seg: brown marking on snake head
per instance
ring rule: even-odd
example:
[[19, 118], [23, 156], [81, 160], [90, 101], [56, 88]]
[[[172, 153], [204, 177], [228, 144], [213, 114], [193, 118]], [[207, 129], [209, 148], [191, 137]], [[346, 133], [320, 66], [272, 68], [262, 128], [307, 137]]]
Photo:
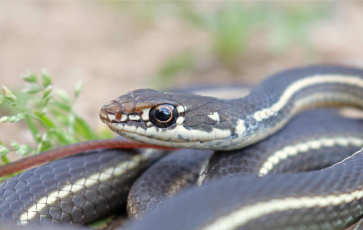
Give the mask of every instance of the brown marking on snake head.
[[135, 112], [139, 112], [140, 113], [143, 109], [150, 108], [154, 106], [154, 104], [147, 102], [142, 102], [138, 103], [135, 107]]
[[108, 113], [116, 114], [121, 110], [122, 110], [121, 106], [117, 103], [113, 103], [115, 104], [111, 104], [107, 106], [107, 109], [106, 109]]
[[131, 102], [127, 102], [129, 103], [122, 103], [123, 109], [123, 111], [127, 113], [131, 113], [134, 112], [135, 108], [135, 103]]

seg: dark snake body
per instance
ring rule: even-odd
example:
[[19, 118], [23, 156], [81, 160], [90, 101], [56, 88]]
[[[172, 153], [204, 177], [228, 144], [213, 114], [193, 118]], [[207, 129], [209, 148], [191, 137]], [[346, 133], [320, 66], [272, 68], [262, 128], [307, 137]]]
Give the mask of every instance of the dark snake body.
[[130, 150], [126, 151], [118, 150], [99, 150], [85, 153], [51, 162], [33, 169], [27, 171], [0, 184], [0, 221], [26, 225], [30, 223], [36, 223], [44, 225], [61, 223], [72, 224], [84, 224], [121, 209], [125, 204], [130, 187], [135, 180], [147, 167], [165, 154], [163, 151], [143, 150]]
[[[350, 142], [342, 143], [338, 143], [333, 141], [332, 145], [315, 147], [282, 160], [269, 171], [267, 175], [273, 174], [298, 172], [321, 169], [332, 165], [342, 160], [358, 150], [362, 147], [363, 134], [361, 130], [363, 129], [363, 122], [358, 119], [348, 119], [340, 117], [335, 111], [323, 109], [302, 112], [290, 121], [286, 127], [274, 135], [265, 140], [240, 150], [220, 152], [220, 151], [215, 152], [211, 157], [208, 151], [196, 152], [183, 150], [172, 154], [164, 158], [153, 165], [143, 174], [137, 179], [129, 193], [128, 208], [128, 212], [130, 216], [136, 216], [140, 219], [144, 212], [152, 210], [181, 190], [196, 183], [199, 175], [199, 184], [204, 184], [207, 180], [242, 175], [258, 175], [262, 167], [276, 151], [283, 149], [287, 146], [292, 146], [304, 143], [308, 143], [312, 140], [332, 140], [353, 139], [362, 140], [355, 143]], [[176, 191], [174, 184], [183, 177], [192, 179], [187, 184]], [[203, 162], [207, 163], [201, 171], [201, 166]], [[213, 198], [212, 202], [218, 202], [219, 198]]]
[[173, 197], [182, 190], [187, 188], [187, 187], [195, 185], [199, 177], [201, 167], [208, 159], [211, 155], [213, 151], [182, 149], [165, 157], [153, 165], [135, 181], [129, 193], [127, 208], [129, 217], [137, 219], [141, 219], [145, 212], [152, 210], [157, 207], [163, 202]]
[[[201, 166], [211, 153], [192, 152], [196, 150], [181, 150], [166, 157], [155, 164], [148, 170], [134, 183], [138, 175], [155, 160], [160, 158], [163, 154], [155, 151], [151, 155], [138, 151], [102, 150], [66, 158], [52, 162], [26, 172], [5, 182], [1, 186], [2, 201], [0, 203], [0, 212], [2, 221], [6, 221], [19, 223], [21, 214], [27, 209], [46, 196], [60, 190], [66, 185], [73, 184], [83, 178], [89, 178], [96, 174], [104, 173], [106, 169], [119, 167], [123, 165], [124, 174], [108, 178], [98, 176], [97, 183], [92, 186], [83, 185], [82, 189], [75, 193], [60, 197], [58, 203], [50, 203], [47, 207], [40, 210], [29, 222], [45, 225], [56, 223], [70, 223], [77, 224], [89, 222], [113, 211], [120, 210], [125, 205], [127, 193], [129, 196], [128, 213], [135, 215], [142, 215], [144, 211], [153, 209], [172, 197], [181, 190], [196, 183]], [[319, 133], [319, 137], [359, 137], [363, 139], [363, 135], [359, 132], [363, 127], [363, 123], [356, 119], [345, 119], [340, 117], [333, 111], [320, 110], [305, 112], [293, 119], [286, 128], [267, 140], [240, 151], [214, 154], [210, 161], [215, 162], [207, 167], [214, 165], [214, 170], [218, 168], [217, 173], [207, 169], [204, 173], [211, 177], [220, 176], [221, 171], [224, 177], [236, 174], [257, 174], [257, 167], [274, 151], [266, 152], [259, 150], [271, 148], [276, 149], [289, 143], [288, 137], [298, 141], [304, 141], [309, 138], [313, 139], [312, 134]], [[333, 164], [348, 156], [360, 147], [349, 145], [338, 146], [306, 152], [281, 163], [272, 173], [304, 170]], [[330, 121], [338, 125], [329, 125]], [[255, 149], [255, 155], [249, 152]], [[134, 187], [128, 192], [132, 183]], [[136, 166], [130, 169], [130, 164]], [[230, 164], [225, 164], [226, 160]], [[233, 155], [233, 159], [229, 159]]]
[[[218, 152], [214, 153], [201, 173], [200, 183], [204, 183], [210, 179], [229, 176], [246, 175], [252, 174], [262, 176], [269, 174], [289, 173], [322, 169], [342, 160], [363, 147], [362, 142], [358, 141], [356, 143], [349, 141], [356, 137], [359, 141], [363, 136], [362, 128], [363, 122], [359, 119], [344, 119], [334, 111], [323, 109], [317, 109], [303, 112], [295, 117], [280, 131], [264, 140], [241, 150]], [[293, 155], [274, 163], [272, 168], [267, 172], [266, 167], [267, 163], [275, 160], [271, 157], [274, 153], [288, 149], [297, 151]], [[298, 150], [300, 145], [309, 149]], [[329, 145], [324, 145], [324, 142], [330, 142]]]
[[155, 210], [134, 226], [133, 230], [152, 229], [189, 229], [297, 229], [342, 229], [352, 224], [361, 218], [363, 213], [362, 195], [363, 185], [363, 152], [358, 152], [354, 156], [335, 166], [324, 170], [296, 174], [274, 175], [257, 179], [253, 176], [235, 177], [216, 180], [196, 189], [190, 190], [177, 196]]
[[[239, 178], [229, 178], [211, 182], [198, 189], [191, 189], [160, 206], [148, 215], [139, 223], [132, 227], [132, 229], [293, 229], [311, 229], [342, 228], [358, 220], [362, 213], [360, 192], [363, 183], [359, 176], [363, 166], [361, 157], [359, 152], [353, 157], [328, 169], [315, 172], [257, 178], [250, 176]], [[261, 135], [255, 140], [241, 138], [250, 144], [271, 134], [273, 128], [286, 123], [291, 117], [296, 107], [295, 102], [307, 95], [315, 95], [315, 92], [328, 92], [338, 94], [348, 93], [342, 99], [325, 97], [316, 97], [312, 104], [316, 106], [322, 104], [334, 105], [342, 103], [358, 107], [363, 106], [359, 99], [363, 94], [359, 86], [330, 83], [313, 85], [294, 94], [281, 109], [274, 119], [258, 112], [272, 105], [275, 100], [281, 96], [283, 89], [287, 88], [300, 78], [317, 74], [336, 73], [343, 76], [347, 75], [362, 76], [361, 70], [351, 68], [329, 67], [311, 67], [303, 69], [288, 71], [275, 76], [265, 82], [247, 98], [232, 101], [218, 100], [217, 104], [205, 103], [213, 99], [203, 98], [204, 102], [200, 104], [201, 108], [194, 107], [193, 114], [202, 114], [194, 118], [186, 110], [186, 125], [204, 131], [212, 129], [212, 121], [202, 116], [203, 111], [214, 112], [213, 108], [208, 106], [216, 106], [224, 113], [219, 115], [222, 120], [228, 118], [228, 111], [233, 115], [228, 121], [217, 123], [218, 127], [229, 126], [235, 138], [230, 140], [230, 147], [220, 141], [205, 141], [209, 149], [215, 144], [217, 149], [236, 148], [240, 145], [234, 141], [238, 136], [237, 129], [233, 128], [232, 123], [244, 119], [244, 134]], [[269, 213], [262, 215], [252, 209], [262, 202], [266, 202]], [[5, 211], [10, 212], [3, 207], [13, 206], [17, 211], [21, 209], [22, 201], [15, 204], [7, 204], [2, 206]], [[243, 212], [245, 207], [250, 217], [245, 221], [247, 214], [240, 218], [232, 218]], [[275, 201], [280, 209], [269, 208]], [[311, 101], [307, 101], [301, 105], [309, 107]], [[141, 90], [131, 96], [137, 96], [137, 93], [152, 92]], [[193, 144], [189, 147], [201, 147], [201, 143], [196, 145]], [[240, 102], [248, 103], [239, 107]], [[9, 185], [12, 192], [17, 190]], [[12, 200], [8, 198], [4, 198], [5, 202]], [[251, 113], [258, 114], [252, 118]], [[228, 198], [216, 200], [217, 197]], [[284, 77], [285, 81], [277, 80]], [[20, 213], [14, 212], [13, 217]], [[184, 103], [188, 100], [178, 100]], [[3, 194], [9, 193], [4, 190]], [[285, 210], [281, 207], [290, 208]], [[351, 192], [353, 197], [349, 196]]]
[[[354, 68], [334, 66], [313, 66], [285, 71], [268, 78], [246, 97], [240, 99], [228, 100], [184, 94], [166, 93], [145, 89], [130, 92], [106, 104], [100, 111], [100, 117], [112, 130], [125, 137], [143, 142], [174, 147], [183, 147], [201, 149], [232, 150], [253, 144], [275, 133], [287, 124], [290, 119], [303, 110], [323, 106], [349, 106], [363, 108], [363, 70]], [[226, 179], [221, 182], [212, 182], [203, 188], [186, 194], [193, 194], [195, 198], [186, 195], [182, 195], [161, 206], [139, 223], [135, 229], [151, 228], [156, 229], [286, 229], [340, 229], [348, 226], [359, 219], [362, 214], [362, 207], [360, 203], [363, 198], [362, 186], [360, 179], [361, 167], [359, 154], [331, 168], [317, 172], [261, 178], [255, 182], [256, 177], [248, 177], [239, 181], [235, 179]], [[159, 108], [169, 108], [176, 108], [176, 110], [169, 109], [168, 116], [172, 118], [168, 124], [164, 122], [166, 115], [157, 118], [156, 114], [166, 114]], [[223, 201], [214, 202], [219, 196]], [[150, 111], [147, 117], [144, 111]], [[245, 184], [244, 189], [235, 185], [241, 186]]]

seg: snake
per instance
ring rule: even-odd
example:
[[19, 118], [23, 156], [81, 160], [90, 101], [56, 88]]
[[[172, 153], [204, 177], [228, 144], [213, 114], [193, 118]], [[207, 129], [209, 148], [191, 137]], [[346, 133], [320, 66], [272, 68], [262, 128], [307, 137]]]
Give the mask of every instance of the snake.
[[[181, 93], [164, 93], [152, 90], [139, 90], [131, 92], [107, 103], [100, 111], [100, 118], [113, 130], [127, 138], [143, 142], [171, 147], [205, 149], [226, 151], [235, 150], [255, 143], [266, 138], [279, 130], [289, 122], [295, 115], [303, 110], [320, 106], [346, 106], [361, 107], [362, 70], [354, 68], [331, 66], [313, 66], [285, 71], [269, 78], [261, 84], [246, 97], [232, 100], [227, 100]], [[137, 229], [199, 229], [203, 228], [218, 229], [233, 229], [242, 228], [267, 216], [296, 211], [298, 204], [309, 196], [314, 195], [318, 198], [324, 195], [324, 182], [314, 189], [311, 185], [299, 194], [295, 194], [296, 203], [291, 203], [296, 209], [278, 210], [273, 210], [267, 213], [237, 224], [230, 221], [226, 224], [223, 220], [236, 218], [235, 212], [250, 202], [249, 207], [262, 202], [266, 194], [272, 195], [267, 199], [273, 199], [280, 190], [275, 187], [287, 188], [286, 197], [292, 192], [291, 185], [298, 180], [296, 175], [285, 175], [281, 177], [269, 176], [272, 182], [266, 182], [267, 178], [260, 178], [259, 183], [254, 183], [255, 177], [234, 178], [208, 183], [200, 189], [193, 189], [176, 197], [151, 213], [133, 227]], [[354, 210], [347, 219], [341, 218], [339, 224], [329, 225], [329, 215], [320, 226], [346, 226], [358, 220], [358, 211]], [[359, 168], [348, 164], [359, 156], [360, 152], [347, 160], [321, 172], [339, 171], [346, 166], [358, 172]], [[240, 185], [242, 180], [248, 182], [244, 189], [249, 188], [246, 194], [256, 194], [253, 199], [244, 198], [236, 203], [235, 199], [241, 195], [242, 188], [235, 186]], [[303, 180], [313, 179], [317, 180], [323, 174], [329, 179], [323, 172], [317, 175], [313, 173], [299, 174]], [[225, 199], [217, 203], [210, 202], [212, 197], [223, 196], [231, 198], [227, 206]], [[268, 226], [275, 226], [282, 229], [286, 226], [290, 226], [288, 221], [272, 222]], [[308, 229], [312, 226], [319, 225], [310, 220], [291, 226], [304, 226]], [[193, 212], [203, 210], [204, 216], [185, 215], [186, 210]], [[334, 191], [327, 192], [346, 194], [345, 185], [339, 190], [337, 185]], [[330, 211], [320, 207], [321, 211], [336, 217], [337, 212]], [[266, 183], [270, 185], [265, 188], [275, 188], [259, 193]], [[316, 194], [306, 192], [309, 188], [321, 193]], [[219, 211], [212, 207], [217, 204], [224, 208]], [[356, 190], [360, 186], [355, 184], [347, 189]], [[350, 140], [353, 145], [360, 141], [354, 138]], [[176, 207], [184, 207], [181, 211], [175, 212]], [[340, 138], [337, 142], [343, 143], [345, 138]], [[258, 186], [257, 193], [253, 188]], [[197, 207], [201, 205], [204, 209], [192, 207]], [[361, 206], [355, 205], [356, 209]], [[321, 140], [326, 144], [326, 140]], [[83, 178], [83, 182], [88, 180]], [[187, 202], [190, 198], [192, 202]]]
[[[361, 125], [360, 119], [345, 119], [329, 110], [321, 109], [305, 112], [300, 114], [287, 124], [282, 131], [256, 144], [244, 149], [232, 151], [218, 151], [210, 158], [212, 151], [183, 149], [162, 159], [153, 165], [135, 181], [129, 193], [127, 209], [130, 218], [141, 219], [144, 213], [153, 209], [185, 188], [196, 184], [197, 180], [200, 185], [210, 178], [247, 174], [253, 174], [262, 176], [274, 173], [282, 173], [313, 170], [329, 166], [349, 156], [363, 146], [360, 129]], [[224, 98], [234, 98], [247, 95], [250, 87], [222, 86], [215, 88], [208, 86], [207, 89], [193, 88], [186, 92], [215, 96], [218, 95]], [[186, 88], [178, 91], [185, 92]]]
[[339, 106], [343, 105], [361, 108], [363, 104], [361, 99], [363, 92], [362, 70], [358, 69], [333, 66], [316, 66], [285, 71], [270, 77], [262, 83], [246, 97], [227, 100], [190, 94], [161, 92], [150, 89], [143, 89], [132, 91], [109, 102], [100, 110], [100, 118], [113, 131], [129, 139], [142, 142], [171, 147], [220, 150], [228, 150], [239, 149], [257, 142], [265, 138], [280, 129], [297, 113], [305, 109], [321, 106]]
[[129, 217], [141, 220], [145, 213], [153, 210], [183, 190], [197, 184], [201, 186], [213, 179], [221, 179], [225, 177], [251, 175], [256, 175], [260, 177], [268, 175], [316, 170], [330, 166], [346, 158], [363, 147], [362, 123], [360, 119], [349, 119], [341, 117], [335, 111], [324, 109], [316, 109], [300, 113], [289, 122], [284, 129], [261, 142], [239, 150], [229, 151], [217, 151], [182, 149], [165, 157], [148, 168], [136, 181], [129, 192], [127, 209]]
[[[48, 225], [60, 224], [85, 224], [113, 212], [122, 211], [127, 200], [126, 198], [131, 186], [139, 175], [148, 167], [170, 151], [151, 145], [143, 145], [138, 143], [126, 142], [121, 138], [113, 140], [100, 140], [83, 142], [51, 150], [36, 156], [29, 157], [1, 167], [0, 172], [2, 176], [56, 159], [63, 158], [29, 170], [0, 184], [0, 220], [1, 224], [9, 223], [27, 226], [34, 224]], [[211, 89], [210, 85], [206, 88], [200, 87], [193, 89], [181, 89], [205, 94]], [[245, 95], [246, 87], [238, 86], [239, 94]], [[228, 86], [229, 93], [236, 87]], [[184, 170], [178, 174], [187, 176]], [[195, 157], [188, 162], [196, 161]], [[214, 93], [221, 91], [212, 89]], [[76, 156], [66, 157], [78, 153]], [[184, 163], [184, 167], [190, 167]], [[184, 186], [179, 184], [178, 188]]]
[[[105, 104], [100, 111], [100, 117], [113, 131], [129, 139], [150, 144], [172, 147], [229, 151], [243, 148], [262, 140], [282, 129], [295, 115], [305, 110], [323, 106], [348, 106], [362, 109], [363, 69], [332, 65], [318, 65], [287, 70], [269, 77], [259, 85], [246, 97], [228, 100], [189, 94], [161, 92], [149, 89], [143, 89], [132, 91]], [[352, 156], [337, 164], [324, 170], [293, 174], [263, 177], [258, 180], [254, 176], [250, 176], [213, 181], [196, 190], [184, 193], [147, 215], [131, 229], [343, 229], [362, 218], [363, 186], [361, 175], [363, 168], [363, 153], [359, 151]], [[219, 202], [214, 202], [217, 196], [221, 198]]]
[[342, 117], [334, 111], [325, 109], [315, 109], [300, 113], [287, 124], [284, 129], [260, 142], [240, 150], [215, 152], [208, 160], [201, 171], [201, 173], [198, 183], [202, 184], [212, 179], [217, 178], [253, 174], [260, 177], [273, 174], [277, 174], [316, 170], [328, 167], [346, 158], [363, 147], [362, 136], [362, 121], [359, 119], [347, 119]]
[[[1, 177], [12, 173], [56, 159], [63, 158], [59, 160], [50, 162], [43, 165], [24, 172], [17, 176], [11, 178], [0, 184], [0, 221], [2, 226], [12, 226], [8, 223], [24, 226], [35, 224], [47, 225], [62, 224], [86, 224], [105, 215], [119, 211], [123, 212], [129, 190], [136, 179], [145, 169], [169, 152], [167, 148], [150, 145], [145, 145], [138, 143], [126, 142], [121, 138], [113, 140], [100, 140], [83, 142], [54, 149], [41, 154], [23, 159], [0, 167]], [[204, 88], [190, 89], [205, 94], [211, 87]], [[247, 88], [238, 86], [239, 94]], [[229, 92], [235, 87], [228, 86]], [[218, 91], [213, 89], [214, 93]]]
[[167, 153], [167, 151], [158, 151], [150, 149], [141, 150], [141, 149], [130, 150], [114, 149], [100, 149], [82, 153], [45, 164], [27, 171], [3, 182], [0, 186], [0, 219], [2, 223], [10, 223], [24, 226], [34, 224], [49, 225], [66, 223], [69, 224], [85, 224], [111, 213], [120, 210], [125, 206], [129, 190], [132, 184], [141, 173], [154, 162]]

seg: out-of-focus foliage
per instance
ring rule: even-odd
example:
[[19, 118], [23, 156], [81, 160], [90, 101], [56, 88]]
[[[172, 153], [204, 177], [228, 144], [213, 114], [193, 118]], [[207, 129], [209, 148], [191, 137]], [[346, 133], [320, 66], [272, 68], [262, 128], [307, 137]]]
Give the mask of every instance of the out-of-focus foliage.
[[210, 37], [211, 44], [207, 44], [199, 50], [195, 50], [179, 53], [167, 60], [157, 73], [157, 78], [156, 83], [163, 84], [180, 72], [187, 71], [194, 68], [200, 57], [214, 57], [217, 64], [229, 68], [239, 65], [239, 61], [244, 58], [247, 48], [253, 39], [260, 37], [264, 40], [273, 55], [280, 55], [289, 48], [294, 45], [303, 46], [308, 58], [314, 57], [314, 53], [310, 46], [310, 39], [308, 31], [308, 27], [313, 23], [328, 16], [329, 3], [315, 2], [307, 4], [295, 4], [281, 3], [281, 4], [234, 2], [228, 2], [214, 3], [215, 7], [209, 7], [203, 8], [203, 4], [199, 4], [200, 7], [195, 7], [197, 3], [193, 2], [153, 3], [133, 4], [124, 2], [118, 4], [120, 10], [126, 10], [130, 13], [138, 20], [147, 24], [158, 18], [158, 16], [168, 14], [178, 15], [184, 22], [208, 33]]
[[158, 76], [156, 79], [156, 85], [161, 86], [162, 86], [168, 83], [171, 79], [174, 76], [180, 72], [185, 71], [183, 70], [188, 70], [194, 67], [196, 63], [196, 56], [192, 51], [188, 50], [188, 51], [175, 55], [165, 62], [158, 72]]
[[264, 38], [269, 45], [272, 53], [280, 54], [292, 45], [301, 45], [309, 48], [310, 40], [307, 27], [318, 20], [328, 16], [325, 4], [321, 3], [315, 3], [301, 6], [297, 5], [289, 5], [285, 6], [281, 5], [257, 4], [248, 5], [240, 2], [228, 2], [217, 8], [215, 11], [202, 13], [196, 11], [190, 4], [184, 4], [180, 9], [181, 15], [189, 22], [207, 31], [211, 34], [213, 55], [217, 57], [222, 64], [233, 65], [243, 56], [247, 46], [256, 35]]

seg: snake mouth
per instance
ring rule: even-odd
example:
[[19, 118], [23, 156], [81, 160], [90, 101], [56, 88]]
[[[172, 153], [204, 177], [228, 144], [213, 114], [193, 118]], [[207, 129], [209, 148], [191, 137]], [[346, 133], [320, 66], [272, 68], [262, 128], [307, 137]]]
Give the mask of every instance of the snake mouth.
[[114, 101], [110, 101], [110, 102], [103, 106], [99, 112], [99, 116], [102, 122], [105, 123], [118, 123], [139, 122], [143, 122], [147, 123], [150, 121], [149, 116], [149, 114], [151, 107], [146, 107], [132, 110], [128, 111], [124, 108], [127, 104], [124, 104], [120, 105], [120, 104]]
[[132, 111], [132, 112], [128, 114], [118, 108], [115, 109], [115, 105], [111, 101], [102, 107], [99, 112], [99, 116], [102, 122], [106, 124], [111, 130], [121, 135], [123, 134], [121, 133], [136, 134], [140, 135], [144, 134], [147, 128], [153, 126], [149, 120], [149, 109], [144, 109], [139, 112]]

